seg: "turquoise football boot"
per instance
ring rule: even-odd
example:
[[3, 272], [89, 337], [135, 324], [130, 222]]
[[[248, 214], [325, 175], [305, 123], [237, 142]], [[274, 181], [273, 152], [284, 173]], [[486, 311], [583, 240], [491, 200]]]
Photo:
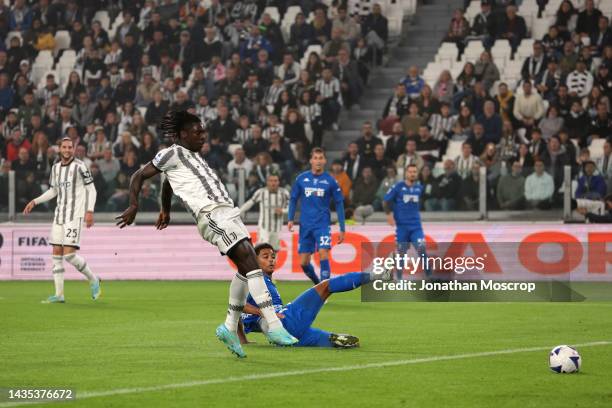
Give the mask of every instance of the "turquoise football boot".
[[102, 280], [98, 279], [96, 281], [90, 284], [91, 294], [93, 300], [97, 300], [100, 296], [102, 292], [101, 289], [101, 281]]
[[47, 304], [50, 303], [65, 303], [65, 301], [64, 296], [60, 296], [52, 295], [46, 299], [40, 302], [43, 303]]
[[223, 323], [217, 327], [216, 331], [216, 335], [219, 340], [226, 345], [227, 348], [235, 355], [239, 358], [245, 358], [246, 354], [242, 348], [240, 341], [236, 333], [231, 332]]

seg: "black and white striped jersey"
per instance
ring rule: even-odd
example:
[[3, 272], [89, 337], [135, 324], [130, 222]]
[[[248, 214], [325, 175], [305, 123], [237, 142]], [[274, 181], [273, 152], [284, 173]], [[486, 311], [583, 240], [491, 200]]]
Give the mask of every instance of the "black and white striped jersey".
[[[257, 190], [250, 199], [243, 204], [240, 209], [243, 213], [249, 210], [255, 204], [259, 204], [259, 214], [258, 227], [270, 232], [280, 232], [283, 226], [285, 214], [287, 213], [290, 196], [289, 192], [285, 189], [281, 187], [277, 191], [271, 192], [268, 188], [264, 187]], [[282, 208], [282, 214], [276, 214], [276, 208]]]
[[74, 219], [83, 218], [88, 207], [90, 207], [88, 202], [90, 198], [86, 187], [93, 182], [93, 178], [88, 168], [84, 162], [78, 159], [74, 158], [68, 164], [62, 164], [60, 160], [52, 166], [49, 183], [51, 189], [55, 189], [57, 193], [57, 204], [54, 217], [54, 223], [60, 225], [73, 221]]
[[152, 161], [153, 166], [166, 174], [174, 193], [181, 199], [189, 212], [195, 217], [204, 209], [209, 211], [219, 206], [235, 206], [224, 185], [215, 172], [197, 152], [193, 152], [177, 144], [175, 144], [158, 152]]

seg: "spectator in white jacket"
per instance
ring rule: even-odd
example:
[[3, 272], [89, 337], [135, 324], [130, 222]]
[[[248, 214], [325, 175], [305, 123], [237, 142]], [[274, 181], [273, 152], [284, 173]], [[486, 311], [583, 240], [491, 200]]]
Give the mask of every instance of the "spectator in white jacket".
[[513, 112], [516, 119], [521, 122], [521, 127], [529, 129], [533, 128], [538, 120], [543, 116], [545, 111], [542, 98], [538, 93], [533, 91], [532, 85], [530, 81], [524, 81], [522, 86], [523, 94], [518, 94], [516, 97]]
[[586, 69], [586, 65], [583, 60], [579, 59], [576, 64], [576, 69], [567, 75], [566, 82], [570, 95], [574, 97], [578, 97], [582, 98], [588, 96], [593, 86], [594, 79], [591, 73]]
[[277, 67], [277, 71], [276, 76], [282, 80], [285, 87], [288, 88], [296, 84], [299, 79], [300, 75], [300, 65], [294, 59], [293, 55], [289, 51], [283, 55], [283, 63]]
[[554, 192], [554, 181], [551, 175], [544, 170], [545, 166], [543, 160], [536, 160], [534, 165], [535, 169], [535, 172], [528, 176], [525, 181], [525, 198], [529, 207], [543, 209], [550, 208], [553, 194]]

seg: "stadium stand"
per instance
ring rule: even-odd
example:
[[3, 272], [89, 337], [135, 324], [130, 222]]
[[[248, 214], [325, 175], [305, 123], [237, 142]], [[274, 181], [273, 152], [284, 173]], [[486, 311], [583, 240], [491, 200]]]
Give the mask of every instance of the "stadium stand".
[[[610, 94], [612, 87], [612, 34], [609, 27], [612, 6], [606, 1], [522, 1], [518, 7], [507, 1], [428, 0], [418, 6], [416, 0], [264, 1], [139, 0], [130, 2], [103, 0], [15, 0], [0, 6], [0, 30], [3, 39], [0, 51], [0, 123], [2, 162], [0, 176], [0, 209], [7, 210], [7, 172], [17, 172], [17, 209], [47, 187], [50, 166], [57, 157], [57, 141], [65, 135], [75, 140], [77, 156], [90, 165], [99, 193], [97, 211], [116, 211], [126, 205], [128, 177], [170, 141], [160, 139], [155, 124], [168, 109], [190, 109], [208, 125], [210, 140], [200, 153], [223, 178], [236, 199], [240, 190], [238, 172], [245, 171], [246, 198], [262, 185], [268, 172], [279, 172], [284, 184], [290, 184], [296, 173], [306, 167], [311, 146], [325, 146], [330, 161], [336, 161], [337, 176], [359, 185], [363, 167], [371, 167], [380, 189], [371, 200], [379, 210], [381, 193], [392, 180], [401, 176], [406, 161], [417, 161], [431, 201], [426, 210], [475, 210], [479, 167], [486, 167], [488, 208], [494, 209], [543, 209], [561, 206], [562, 165], [570, 164], [576, 185], [585, 162], [592, 160], [612, 191]], [[533, 185], [533, 166], [541, 159], [554, 184], [554, 195], [538, 201], [522, 186]], [[158, 181], [146, 186], [143, 210], [158, 211]], [[462, 182], [446, 188], [457, 172]], [[508, 203], [504, 197], [518, 194], [522, 199]], [[436, 204], [442, 200], [450, 205], [443, 208]], [[593, 192], [588, 199], [602, 199]], [[348, 207], [353, 193], [346, 195]]]

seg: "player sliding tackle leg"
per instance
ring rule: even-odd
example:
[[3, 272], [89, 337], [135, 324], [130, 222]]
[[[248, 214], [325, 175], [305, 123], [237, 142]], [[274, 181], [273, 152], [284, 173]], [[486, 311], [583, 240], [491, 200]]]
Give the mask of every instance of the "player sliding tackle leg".
[[[397, 251], [399, 255], [403, 255], [408, 252], [410, 243], [412, 243], [418, 255], [423, 263], [422, 268], [427, 278], [432, 276], [431, 270], [427, 266], [427, 259], [425, 249], [425, 242], [419, 210], [420, 208], [420, 198], [423, 192], [423, 187], [418, 181], [418, 173], [416, 165], [412, 164], [406, 167], [405, 172], [405, 180], [399, 182], [388, 190], [384, 198], [383, 206], [387, 215], [388, 224], [396, 226], [396, 239]], [[397, 274], [398, 279], [402, 279], [402, 270], [398, 269]]]
[[74, 157], [74, 148], [72, 140], [66, 137], [60, 142], [60, 161], [53, 165], [50, 174], [49, 189], [40, 196], [29, 202], [24, 209], [23, 214], [29, 214], [35, 206], [57, 197], [57, 203], [52, 226], [50, 242], [53, 248], [52, 266], [55, 288], [55, 294], [48, 297], [43, 303], [64, 303], [64, 270], [63, 259], [68, 262], [87, 278], [90, 283], [91, 296], [95, 301], [101, 295], [100, 280], [94, 275], [84, 259], [76, 253], [80, 246], [81, 231], [84, 218], [87, 229], [91, 227], [94, 222], [93, 214], [96, 198], [96, 191], [93, 183], [93, 179], [85, 163]]
[[[331, 333], [311, 326], [326, 300], [333, 294], [353, 290], [375, 279], [389, 280], [391, 276], [391, 270], [386, 271], [382, 274], [375, 275], [370, 273], [354, 272], [325, 280], [305, 291], [293, 301], [286, 305], [283, 304], [280, 294], [272, 278], [276, 265], [276, 251], [270, 244], [262, 243], [255, 247], [258, 263], [264, 274], [264, 279], [273, 301], [275, 310], [281, 319], [283, 326], [294, 336], [300, 340], [295, 346], [351, 348], [359, 346], [359, 339], [355, 336]], [[261, 319], [261, 313], [253, 298], [249, 296], [245, 307], [239, 334], [242, 344], [248, 343], [245, 333], [254, 332], [267, 332], [268, 328], [265, 320]]]
[[194, 218], [201, 236], [210, 243], [217, 246], [222, 255], [226, 255], [238, 266], [238, 272], [233, 278], [230, 285], [229, 304], [225, 322], [217, 327], [216, 336], [238, 357], [246, 357], [236, 333], [240, 316], [249, 292], [260, 309], [263, 317], [271, 330], [266, 334], [270, 342], [282, 346], [294, 344], [297, 340], [286, 331], [276, 315], [252, 246], [249, 233], [240, 218], [240, 211], [235, 207], [225, 187], [216, 174], [199, 154], [207, 135], [198, 117], [187, 112], [177, 112], [171, 111], [161, 120], [160, 129], [167, 138], [172, 138], [175, 144], [158, 152], [154, 159], [132, 175], [130, 183], [129, 206], [118, 218], [117, 225], [122, 228], [133, 223], [138, 210], [138, 196], [144, 181], [162, 172], [167, 176], [162, 187], [162, 208], [156, 224], [157, 229], [161, 230], [168, 226], [170, 219], [171, 200], [173, 193], [177, 195]]
[[329, 252], [331, 248], [331, 221], [330, 200], [334, 200], [340, 230], [338, 244], [343, 242], [345, 231], [345, 223], [343, 199], [342, 192], [335, 179], [328, 173], [324, 171], [326, 162], [325, 152], [320, 148], [314, 148], [311, 152], [310, 160], [311, 170], [298, 175], [292, 187], [288, 215], [288, 225], [289, 231], [293, 231], [293, 222], [298, 201], [301, 201], [298, 254], [299, 253], [301, 266], [305, 274], [316, 284], [320, 282], [311, 263], [311, 257], [317, 248], [320, 259], [320, 270], [321, 280], [328, 279], [331, 274], [329, 259]]

